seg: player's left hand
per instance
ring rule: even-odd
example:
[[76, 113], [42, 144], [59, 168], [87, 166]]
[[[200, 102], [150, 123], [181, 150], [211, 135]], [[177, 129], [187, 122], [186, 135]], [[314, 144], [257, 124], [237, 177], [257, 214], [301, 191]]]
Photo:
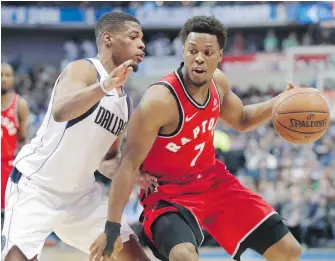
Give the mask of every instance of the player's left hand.
[[118, 253], [122, 250], [123, 246], [123, 245], [122, 241], [120, 237], [117, 238], [114, 244], [114, 247], [113, 252], [111, 255], [107, 255], [105, 251], [107, 244], [107, 237], [105, 232], [102, 232], [90, 247], [90, 261], [116, 261]]
[[147, 172], [139, 172], [136, 178], [136, 185], [143, 189], [147, 192], [153, 192], [150, 190], [152, 190], [158, 187], [158, 182], [156, 177], [152, 175], [151, 175]]

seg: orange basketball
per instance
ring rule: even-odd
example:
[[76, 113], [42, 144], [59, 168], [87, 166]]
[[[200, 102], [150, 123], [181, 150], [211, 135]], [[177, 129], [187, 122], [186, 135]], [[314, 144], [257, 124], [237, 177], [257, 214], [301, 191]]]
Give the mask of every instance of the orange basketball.
[[295, 88], [281, 94], [273, 108], [272, 119], [273, 124], [278, 134], [289, 142], [296, 144], [305, 144], [314, 142], [324, 135], [330, 123], [330, 119], [329, 108], [325, 98], [312, 88]]

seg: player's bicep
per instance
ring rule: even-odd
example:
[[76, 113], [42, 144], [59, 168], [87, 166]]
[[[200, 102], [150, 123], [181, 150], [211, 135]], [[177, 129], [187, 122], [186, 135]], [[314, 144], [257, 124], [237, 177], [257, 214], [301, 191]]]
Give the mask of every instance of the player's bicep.
[[242, 102], [238, 96], [230, 90], [228, 94], [224, 98], [222, 104], [222, 108], [220, 116], [221, 120], [222, 119], [227, 123], [233, 128], [237, 130], [242, 130], [244, 116], [244, 107]]
[[244, 111], [243, 104], [239, 97], [231, 90], [228, 80], [224, 73], [219, 70], [218, 69], [215, 73], [214, 77], [221, 94], [223, 96], [221, 105], [221, 109], [220, 118], [222, 119], [233, 128], [237, 130], [241, 130], [244, 117]]
[[20, 99], [19, 108], [19, 112], [18, 110], [19, 116], [19, 132], [18, 134], [20, 142], [24, 142], [27, 136], [27, 130], [29, 111], [29, 107], [26, 101], [22, 98]]

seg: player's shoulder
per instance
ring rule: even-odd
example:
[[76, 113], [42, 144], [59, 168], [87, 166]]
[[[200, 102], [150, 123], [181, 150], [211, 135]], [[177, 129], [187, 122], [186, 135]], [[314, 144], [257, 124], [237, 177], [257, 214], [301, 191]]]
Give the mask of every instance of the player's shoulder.
[[90, 83], [94, 83], [96, 81], [97, 77], [97, 71], [95, 67], [91, 62], [86, 59], [79, 59], [81, 60], [76, 60], [69, 63], [63, 70], [60, 76], [60, 80], [66, 77], [73, 78], [80, 78]]
[[138, 107], [143, 110], [150, 111], [150, 115], [154, 117], [162, 117], [168, 119], [173, 118], [175, 112], [174, 108], [177, 108], [177, 104], [175, 99], [170, 90], [166, 86], [159, 82], [154, 84], [153, 84], [145, 91], [140, 103]]
[[95, 69], [95, 67], [92, 62], [91, 62], [87, 59], [78, 59], [80, 60], [75, 60], [69, 63], [65, 68], [66, 69], [70, 69], [77, 68], [84, 69], [88, 70]]
[[149, 86], [149, 87], [145, 92], [144, 97], [149, 100], [155, 102], [166, 104], [168, 104], [175, 100], [174, 99], [172, 92], [172, 87], [164, 82], [157, 82], [153, 84]]
[[18, 96], [19, 109], [23, 109], [24, 110], [28, 109], [28, 103], [26, 99], [21, 96]]
[[229, 91], [230, 87], [229, 86], [229, 82], [228, 78], [220, 69], [216, 69], [215, 73], [214, 71], [213, 79], [220, 92], [220, 93], [224, 94], [225, 92]]

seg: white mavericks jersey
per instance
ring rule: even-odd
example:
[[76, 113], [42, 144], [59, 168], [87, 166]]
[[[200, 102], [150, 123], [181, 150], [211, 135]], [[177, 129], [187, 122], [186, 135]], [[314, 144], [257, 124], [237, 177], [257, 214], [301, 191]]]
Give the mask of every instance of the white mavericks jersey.
[[[55, 86], [54, 88], [47, 112], [41, 126], [37, 132], [36, 137], [28, 144], [23, 147], [12, 164], [26, 177], [35, 181], [39, 184], [57, 191], [68, 193], [87, 190], [91, 186], [94, 181], [94, 171], [97, 170], [101, 162], [113, 143], [126, 127], [129, 117], [130, 112], [128, 95], [120, 97], [115, 89], [110, 92], [84, 114], [79, 117], [66, 122], [56, 122], [53, 118], [52, 113], [55, 91]], [[98, 73], [98, 81], [102, 81], [108, 74], [98, 59], [94, 58], [87, 59], [94, 65]]]

